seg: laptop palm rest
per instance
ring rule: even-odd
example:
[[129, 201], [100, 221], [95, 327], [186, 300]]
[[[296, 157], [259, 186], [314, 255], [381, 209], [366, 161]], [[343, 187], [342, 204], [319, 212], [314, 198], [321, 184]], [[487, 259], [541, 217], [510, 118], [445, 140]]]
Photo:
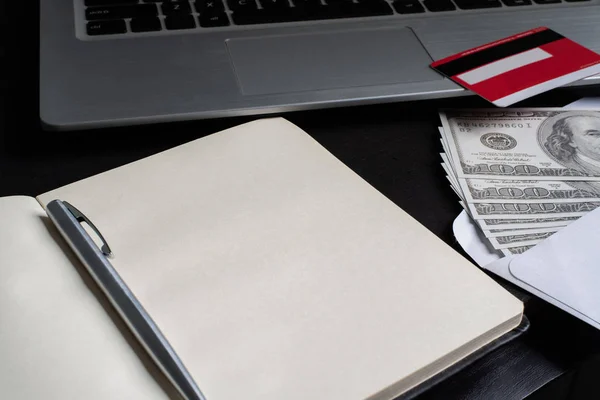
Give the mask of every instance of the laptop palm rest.
[[229, 39], [226, 43], [242, 93], [246, 95], [259, 95], [355, 87], [384, 85], [439, 80], [444, 78], [428, 67], [432, 60], [411, 29], [405, 28], [359, 30]]

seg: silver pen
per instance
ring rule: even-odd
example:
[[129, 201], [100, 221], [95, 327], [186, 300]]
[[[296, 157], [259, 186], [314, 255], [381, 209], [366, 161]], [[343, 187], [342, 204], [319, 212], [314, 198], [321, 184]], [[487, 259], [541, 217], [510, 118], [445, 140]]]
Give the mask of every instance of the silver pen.
[[[46, 209], [47, 214], [62, 236], [66, 241], [133, 333], [154, 361], [183, 397], [187, 400], [206, 400], [191, 376], [175, 352], [154, 322], [108, 260], [112, 256], [112, 252], [108, 244], [99, 231], [87, 217], [73, 206], [65, 201], [53, 200], [47, 204]], [[98, 236], [103, 243], [100, 249], [82, 226], [80, 222], [85, 222]]]

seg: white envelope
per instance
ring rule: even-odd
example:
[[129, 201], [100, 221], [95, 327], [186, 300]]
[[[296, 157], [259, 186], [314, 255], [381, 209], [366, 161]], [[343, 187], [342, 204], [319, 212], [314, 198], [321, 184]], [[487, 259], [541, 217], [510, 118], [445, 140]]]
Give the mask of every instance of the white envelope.
[[596, 209], [570, 224], [523, 254], [501, 258], [497, 253], [485, 246], [485, 242], [477, 235], [478, 229], [464, 211], [456, 220], [453, 227], [456, 238], [468, 254], [483, 268], [507, 280], [593, 326], [600, 330], [600, 209]]
[[528, 251], [510, 260], [508, 267], [510, 273], [519, 280], [534, 287], [547, 296], [584, 315], [599, 326], [600, 322], [600, 245], [600, 209], [591, 212], [553, 235]]

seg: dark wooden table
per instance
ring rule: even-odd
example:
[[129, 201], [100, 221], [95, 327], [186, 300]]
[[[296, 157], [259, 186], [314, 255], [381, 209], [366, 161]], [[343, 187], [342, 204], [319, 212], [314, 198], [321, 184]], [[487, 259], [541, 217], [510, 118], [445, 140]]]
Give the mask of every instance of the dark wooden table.
[[[0, 63], [3, 67], [0, 89], [0, 196], [17, 195], [33, 196], [246, 121], [251, 118], [200, 121], [63, 133], [45, 132], [41, 129], [38, 110], [38, 39], [36, 5], [24, 1], [10, 3], [10, 11], [0, 8], [0, 19], [4, 33], [0, 51]], [[307, 132], [366, 180], [450, 245], [461, 252], [452, 235], [451, 224], [461, 209], [440, 168], [437, 109], [443, 107], [484, 107], [488, 104], [474, 96], [454, 99], [302, 112], [283, 115]], [[525, 335], [485, 357], [423, 395], [421, 399], [520, 399], [528, 396], [532, 399], [585, 399], [600, 398], [600, 390], [595, 378], [600, 377], [600, 332], [556, 308], [525, 293], [505, 282], [501, 282], [525, 302], [531, 328]], [[582, 89], [558, 90], [527, 101], [524, 105], [541, 106], [561, 106], [585, 95], [600, 95], [600, 87]]]

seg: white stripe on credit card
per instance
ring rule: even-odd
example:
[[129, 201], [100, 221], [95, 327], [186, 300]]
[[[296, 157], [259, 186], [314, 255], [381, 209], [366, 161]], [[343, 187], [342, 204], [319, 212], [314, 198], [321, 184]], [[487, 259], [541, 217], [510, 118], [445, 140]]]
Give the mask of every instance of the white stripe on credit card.
[[539, 48], [535, 48], [530, 50], [490, 63], [457, 76], [460, 79], [468, 84], [472, 85], [523, 66], [552, 57], [552, 55]]

